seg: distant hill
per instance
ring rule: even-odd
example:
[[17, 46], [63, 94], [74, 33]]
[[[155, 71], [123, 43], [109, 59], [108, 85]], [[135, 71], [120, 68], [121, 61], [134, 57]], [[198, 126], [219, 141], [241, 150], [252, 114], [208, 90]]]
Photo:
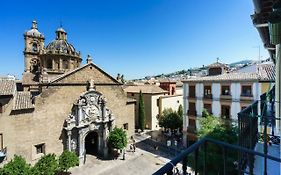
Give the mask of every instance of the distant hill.
[[235, 67], [235, 66], [240, 64], [245, 65], [246, 65], [250, 64], [254, 62], [253, 60], [243, 60], [241, 61], [240, 61], [229, 64], [230, 69], [231, 68]]
[[[180, 77], [188, 75], [190, 75], [192, 71], [192, 73], [197, 72], [197, 73], [199, 72], [206, 71], [208, 67], [206, 66], [204, 67], [196, 67], [184, 70], [181, 70], [170, 73], [154, 75], [152, 76], [147, 76], [143, 79], [158, 78], [171, 78]], [[247, 59], [228, 64], [230, 68], [234, 68], [238, 66], [238, 67], [242, 67], [246, 66], [255, 62], [255, 61]]]

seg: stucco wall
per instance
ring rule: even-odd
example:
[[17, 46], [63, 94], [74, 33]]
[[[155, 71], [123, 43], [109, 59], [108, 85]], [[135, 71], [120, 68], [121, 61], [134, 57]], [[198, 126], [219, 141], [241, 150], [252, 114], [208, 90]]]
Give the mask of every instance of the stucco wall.
[[160, 109], [161, 107], [160, 111], [161, 113], [164, 109], [171, 108], [175, 111], [177, 111], [180, 105], [183, 105], [183, 96], [181, 95], [177, 95], [175, 96], [163, 96], [159, 98], [161, 102], [159, 103], [161, 104]]

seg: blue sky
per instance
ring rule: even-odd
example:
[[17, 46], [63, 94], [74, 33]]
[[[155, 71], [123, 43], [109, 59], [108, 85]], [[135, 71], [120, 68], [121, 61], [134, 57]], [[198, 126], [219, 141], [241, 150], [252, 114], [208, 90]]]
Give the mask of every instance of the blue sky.
[[268, 58], [268, 54], [264, 49], [258, 33], [252, 24], [250, 16], [253, 12], [253, 6], [252, 1], [238, 0], [214, 0], [210, 1], [202, 0], [124, 0], [60, 1], [37, 1], [30, 0], [26, 1], [2, 1], [0, 8], [0, 75], [14, 74], [20, 79], [24, 68], [23, 50], [24, 46], [23, 33], [31, 27], [31, 21], [35, 18], [38, 22], [38, 28], [45, 36], [47, 44], [55, 38], [55, 31], [62, 21], [63, 27], [68, 33], [68, 41], [73, 44], [77, 51], [81, 51], [84, 63], [87, 55], [90, 54], [96, 64], [114, 77], [119, 73], [124, 74], [126, 79], [139, 78], [149, 75], [165, 73], [211, 64], [218, 56], [222, 62], [229, 63], [245, 59], [258, 59], [258, 50], [257, 46], [261, 45], [261, 53], [262, 59]]

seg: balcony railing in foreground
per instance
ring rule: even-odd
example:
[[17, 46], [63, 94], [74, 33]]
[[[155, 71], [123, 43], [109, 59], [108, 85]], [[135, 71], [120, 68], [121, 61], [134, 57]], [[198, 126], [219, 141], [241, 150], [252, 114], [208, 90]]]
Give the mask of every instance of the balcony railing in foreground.
[[[246, 148], [236, 145], [230, 144], [220, 141], [205, 137], [196, 142], [192, 145], [182, 152], [176, 157], [153, 174], [156, 175], [161, 175], [168, 174], [166, 175], [180, 174], [187, 175], [192, 172], [187, 172], [187, 164], [192, 161], [194, 162], [194, 167], [195, 167], [192, 174], [196, 174], [200, 172], [200, 174], [207, 175], [208, 173], [209, 175], [207, 166], [208, 162], [207, 156], [208, 152], [208, 144], [212, 144], [216, 145], [221, 148], [222, 158], [223, 162], [223, 166], [221, 168], [221, 172], [225, 175], [230, 174], [228, 170], [228, 167], [232, 166], [236, 166], [236, 170], [239, 175], [244, 173], [248, 174], [250, 173], [244, 170], [243, 170], [240, 163], [235, 161], [234, 160], [233, 165], [229, 165], [229, 161], [227, 161], [228, 157], [227, 155], [229, 151], [235, 151], [249, 155], [258, 156], [275, 161], [280, 163], [281, 159], [270, 155], [255, 151], [251, 149]], [[203, 159], [201, 163], [203, 162], [203, 167], [201, 170], [199, 167], [199, 150], [202, 149], [201, 152], [203, 149]], [[180, 163], [182, 163], [182, 170], [177, 170], [179, 171], [175, 172], [176, 165]], [[190, 158], [194, 158], [191, 161]]]

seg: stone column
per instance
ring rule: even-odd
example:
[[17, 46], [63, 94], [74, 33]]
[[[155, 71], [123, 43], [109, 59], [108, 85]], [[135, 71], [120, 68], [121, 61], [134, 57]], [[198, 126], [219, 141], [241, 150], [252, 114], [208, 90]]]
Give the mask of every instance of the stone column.
[[106, 123], [103, 127], [103, 132], [102, 136], [103, 134], [102, 140], [103, 138], [103, 156], [104, 158], [108, 157], [108, 153], [107, 140], [107, 131], [108, 129]]
[[76, 121], [78, 121], [77, 125], [79, 126], [80, 124], [83, 119], [83, 115], [82, 104], [83, 104], [81, 100], [79, 100], [77, 105], [78, 107], [78, 120]]
[[79, 130], [78, 140], [79, 144], [79, 165], [83, 165], [85, 161], [85, 148], [83, 136], [83, 131], [81, 130]]
[[68, 144], [68, 151], [72, 151], [71, 148], [71, 138], [72, 132], [73, 131], [69, 130], [67, 132], [68, 140], [67, 138]]
[[62, 70], [63, 68], [63, 63], [61, 58], [59, 58], [60, 69], [58, 70]]

